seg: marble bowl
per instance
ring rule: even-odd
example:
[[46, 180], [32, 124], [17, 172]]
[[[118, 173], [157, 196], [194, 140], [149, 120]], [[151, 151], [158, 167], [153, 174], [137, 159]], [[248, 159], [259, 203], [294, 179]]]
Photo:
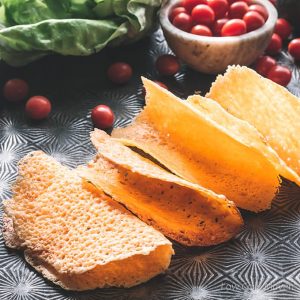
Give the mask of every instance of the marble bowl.
[[162, 7], [160, 13], [160, 21], [163, 32], [169, 46], [176, 56], [192, 68], [198, 71], [210, 74], [217, 74], [225, 71], [228, 65], [250, 65], [262, 54], [267, 47], [271, 38], [276, 22], [278, 16], [277, 11], [273, 5], [267, 0], [256, 0], [252, 2], [262, 5], [267, 9], [269, 16], [265, 24], [260, 28], [254, 31], [239, 36], [229, 37], [211, 37], [194, 35], [183, 31], [173, 26], [169, 19], [170, 12], [174, 7], [178, 6], [181, 0], [169, 0]]

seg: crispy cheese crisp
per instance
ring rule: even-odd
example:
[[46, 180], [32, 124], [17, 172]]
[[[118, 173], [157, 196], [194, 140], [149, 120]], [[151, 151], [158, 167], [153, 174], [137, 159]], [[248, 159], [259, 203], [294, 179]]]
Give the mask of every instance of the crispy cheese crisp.
[[149, 154], [173, 172], [189, 181], [196, 183], [219, 194], [224, 194], [239, 207], [256, 212], [270, 208], [271, 203], [280, 185], [279, 173], [274, 166], [264, 155], [261, 151], [244, 143], [242, 138], [232, 134], [229, 129], [220, 125], [204, 112], [197, 109], [188, 103], [181, 100], [169, 92], [144, 78], [144, 83], [146, 90], [146, 106], [130, 126], [123, 128], [116, 128], [111, 135], [127, 145], [137, 147]]
[[14, 198], [5, 202], [4, 236], [8, 245], [24, 250], [26, 260], [47, 278], [66, 289], [77, 290], [86, 290], [101, 287], [118, 286], [129, 287], [144, 282], [167, 269], [173, 252], [171, 244], [163, 235], [134, 216], [119, 204], [89, 183], [42, 152], [33, 152], [22, 159], [19, 164], [20, 176], [14, 188]]
[[182, 244], [190, 246], [206, 246], [221, 243], [233, 237], [240, 229], [243, 222], [238, 210], [232, 202], [227, 200], [224, 196], [217, 195], [211, 191], [186, 181], [170, 173], [111, 138], [104, 131], [96, 130], [92, 133], [92, 141], [98, 151], [97, 158], [86, 166], [78, 167], [78, 174], [102, 189], [114, 199], [123, 204], [142, 220], [158, 229], [167, 236]]
[[246, 67], [234, 66], [228, 68], [227, 72], [222, 76], [218, 76], [216, 81], [213, 84], [207, 96], [215, 100], [219, 103], [229, 112], [235, 116], [248, 122], [254, 126], [264, 137], [268, 143], [278, 154], [285, 163], [300, 176], [300, 140], [299, 136], [300, 128], [300, 100], [289, 92], [287, 89], [275, 83], [268, 79], [262, 77], [254, 71]]
[[190, 96], [187, 100], [187, 102], [200, 111], [204, 113], [214, 121], [224, 128], [226, 130], [233, 136], [238, 139], [244, 144], [256, 149], [267, 159], [272, 163], [280, 175], [300, 185], [300, 178], [295, 171], [294, 171], [289, 167], [286, 164], [278, 155], [274, 149], [267, 143], [263, 136], [259, 133], [257, 129], [247, 122], [243, 120], [237, 118], [229, 113], [217, 102], [211, 99], [196, 95], [194, 96]]

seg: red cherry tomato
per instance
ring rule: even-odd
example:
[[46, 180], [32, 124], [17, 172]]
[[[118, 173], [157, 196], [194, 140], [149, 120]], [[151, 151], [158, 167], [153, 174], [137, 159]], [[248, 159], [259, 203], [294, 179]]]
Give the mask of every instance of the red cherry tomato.
[[168, 90], [168, 87], [163, 83], [159, 81], [153, 81], [161, 87], [167, 90]]
[[249, 32], [257, 29], [263, 26], [265, 22], [264, 18], [257, 12], [255, 11], [249, 11], [244, 15], [243, 20], [245, 21], [247, 29], [247, 32]]
[[221, 31], [225, 23], [226, 23], [230, 20], [226, 18], [224, 18], [216, 20], [212, 28], [213, 32], [214, 35], [217, 36], [221, 36]]
[[267, 53], [273, 55], [278, 54], [280, 51], [282, 47], [282, 40], [280, 36], [278, 34], [274, 33], [272, 36], [271, 40], [266, 50]]
[[270, 69], [266, 77], [280, 85], [285, 86], [290, 82], [291, 78], [292, 75], [290, 70], [286, 67], [285, 67], [277, 65]]
[[288, 47], [288, 51], [296, 60], [300, 60], [300, 38], [295, 38], [297, 39], [293, 39], [289, 44]]
[[118, 62], [114, 63], [108, 68], [107, 75], [109, 79], [113, 82], [117, 84], [123, 84], [129, 81], [132, 76], [132, 69], [130, 65], [126, 63], [122, 62]]
[[51, 103], [46, 97], [40, 96], [32, 96], [27, 102], [25, 106], [25, 111], [28, 116], [32, 119], [39, 120], [47, 118], [49, 114], [51, 111]]
[[182, 30], [187, 32], [190, 31], [190, 30], [192, 26], [192, 19], [190, 15], [186, 13], [180, 13], [174, 17], [173, 22], [172, 22], [174, 26]]
[[3, 90], [3, 94], [4, 96], [8, 101], [15, 102], [21, 101], [25, 99], [29, 92], [29, 87], [26, 81], [25, 81], [21, 79], [10, 79], [12, 80], [8, 80], [4, 85]]
[[201, 4], [194, 7], [191, 14], [194, 24], [196, 24], [209, 25], [213, 23], [215, 19], [215, 14], [212, 8], [207, 5], [206, 5]]
[[226, 15], [229, 6], [227, 0], [207, 0], [207, 4], [212, 8], [215, 14], [215, 18], [217, 19], [222, 18]]
[[245, 21], [238, 19], [231, 19], [233, 20], [229, 20], [227, 23], [226, 22], [222, 28], [221, 32], [221, 36], [223, 37], [228, 36], [238, 36], [243, 34], [246, 33], [246, 25]]
[[198, 24], [193, 27], [192, 26], [191, 33], [193, 34], [203, 36], [212, 36], [212, 33], [209, 27], [206, 27], [208, 26]]
[[182, 2], [182, 6], [190, 13], [194, 7], [200, 4], [207, 4], [207, 0], [183, 0]]
[[258, 4], [253, 4], [249, 6], [248, 11], [253, 11], [257, 12], [263, 17], [265, 21], [268, 19], [268, 13], [267, 9], [263, 6]]
[[257, 72], [258, 73], [263, 76], [267, 76], [267, 75], [271, 68], [275, 66], [276, 64], [276, 60], [273, 58], [269, 56], [261, 56], [256, 62], [255, 68]]
[[277, 19], [274, 32], [278, 34], [282, 39], [285, 39], [289, 37], [289, 36], [292, 32], [292, 27], [290, 23], [286, 20], [282, 18], [278, 18], [280, 19]]
[[179, 71], [180, 67], [180, 64], [178, 60], [175, 56], [166, 54], [168, 55], [163, 55], [159, 57], [158, 58], [156, 61], [156, 68], [158, 72], [162, 75], [171, 76], [175, 74]]
[[105, 129], [110, 128], [114, 125], [113, 124], [115, 117], [113, 112], [110, 107], [109, 107], [105, 105], [98, 105], [92, 109], [91, 116], [92, 121], [95, 127], [99, 128], [100, 129]]
[[229, 17], [232, 19], [242, 19], [245, 14], [248, 10], [248, 6], [246, 2], [240, 1], [236, 2], [234, 2], [234, 3], [230, 5], [228, 13], [229, 13]]
[[185, 8], [180, 6], [181, 7], [175, 7], [171, 12], [169, 18], [171, 22], [172, 22], [175, 17], [176, 16], [180, 13], [187, 13], [187, 10]]

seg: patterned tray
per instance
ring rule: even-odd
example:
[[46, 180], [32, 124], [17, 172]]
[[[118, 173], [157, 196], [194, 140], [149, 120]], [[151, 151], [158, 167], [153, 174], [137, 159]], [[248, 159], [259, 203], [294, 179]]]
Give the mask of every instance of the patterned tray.
[[[159, 276], [147, 283], [130, 289], [105, 289], [82, 293], [66, 292], [45, 280], [24, 262], [22, 254], [11, 251], [5, 248], [2, 236], [0, 236], [0, 300], [50, 300], [127, 299], [195, 299], [251, 299], [255, 300], [288, 299], [300, 299], [300, 189], [292, 184], [285, 181], [271, 210], [260, 214], [244, 214], [246, 224], [241, 233], [232, 241], [215, 247], [205, 248], [186, 248], [175, 244], [176, 253], [167, 274]], [[16, 77], [26, 78], [32, 88], [32, 94], [42, 94], [49, 97], [53, 103], [53, 112], [47, 121], [37, 123], [27, 120], [20, 105], [9, 105], [0, 98], [0, 200], [10, 198], [10, 187], [16, 176], [16, 164], [21, 157], [33, 150], [40, 149], [53, 156], [65, 165], [73, 167], [90, 159], [94, 152], [89, 140], [89, 135], [92, 125], [88, 116], [91, 108], [100, 103], [109, 104], [116, 114], [115, 126], [122, 126], [129, 123], [133, 116], [137, 114], [144, 104], [140, 76], [143, 75], [149, 78], [164, 81], [174, 93], [183, 98], [197, 91], [206, 92], [215, 76], [205, 76], [185, 68], [172, 79], [159, 78], [153, 67], [155, 59], [158, 55], [170, 52], [159, 28], [148, 38], [134, 45], [116, 49], [110, 49], [97, 55], [85, 58], [59, 57], [49, 57], [24, 68], [15, 69], [0, 63], [0, 82]], [[134, 76], [129, 85], [117, 87], [108, 82], [105, 76], [105, 71], [110, 63], [116, 60], [122, 60], [130, 62], [134, 69]], [[300, 97], [300, 72], [289, 55], [284, 52], [278, 58], [293, 69], [293, 79], [287, 88]]]

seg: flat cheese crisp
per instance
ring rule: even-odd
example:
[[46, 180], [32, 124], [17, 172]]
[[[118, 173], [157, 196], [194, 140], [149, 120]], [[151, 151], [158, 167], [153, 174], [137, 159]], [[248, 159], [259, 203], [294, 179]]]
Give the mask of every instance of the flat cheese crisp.
[[199, 110], [148, 80], [143, 79], [146, 90], [146, 106], [130, 126], [123, 128], [116, 128], [111, 135], [127, 145], [139, 148], [153, 157], [174, 173], [190, 181], [212, 190], [217, 193], [225, 195], [239, 207], [256, 212], [268, 209], [280, 185], [279, 173], [271, 162], [267, 159], [263, 153], [256, 148], [244, 143], [242, 138], [232, 134], [230, 130], [220, 125], [205, 113]]
[[96, 130], [92, 133], [92, 141], [98, 151], [97, 158], [86, 166], [78, 168], [78, 174], [91, 181], [94, 185], [99, 187], [116, 200], [123, 204], [142, 220], [158, 229], [167, 236], [182, 244], [192, 246], [206, 246], [221, 243], [233, 237], [240, 229], [243, 222], [238, 210], [232, 202], [227, 200], [224, 196], [217, 195], [211, 191], [186, 181], [170, 173], [111, 138], [104, 131]]
[[267, 79], [262, 77], [254, 71], [246, 67], [235, 66], [229, 67], [224, 76], [218, 76], [217, 79], [213, 84], [207, 96], [215, 100], [219, 103], [229, 112], [235, 116], [248, 122], [254, 126], [264, 137], [269, 144], [278, 154], [285, 163], [300, 176], [300, 101], [285, 88]]
[[173, 252], [171, 244], [163, 235], [134, 216], [122, 206], [107, 196], [103, 192], [81, 178], [74, 172], [62, 166], [53, 159], [42, 152], [33, 152], [21, 160], [19, 164], [20, 176], [14, 188], [14, 198], [5, 202], [4, 236], [8, 246], [24, 250], [26, 260], [47, 278], [66, 289], [77, 290], [86, 290], [101, 287], [118, 286], [129, 287], [144, 282], [167, 269]]

